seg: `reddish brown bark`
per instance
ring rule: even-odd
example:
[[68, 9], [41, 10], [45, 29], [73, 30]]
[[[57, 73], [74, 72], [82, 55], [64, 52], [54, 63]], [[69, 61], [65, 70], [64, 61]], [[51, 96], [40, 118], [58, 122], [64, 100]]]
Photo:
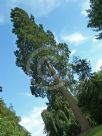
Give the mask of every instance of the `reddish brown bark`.
[[76, 119], [80, 125], [81, 129], [82, 133], [83, 132], [91, 128], [91, 127], [88, 121], [83, 114], [77, 104], [74, 98], [71, 94], [69, 90], [68, 92], [68, 90], [64, 85], [63, 82], [64, 81], [61, 81], [60, 77], [57, 76], [55, 71], [48, 61], [46, 61], [46, 63], [48, 67], [51, 72], [52, 76], [56, 77], [55, 78], [55, 82], [58, 84], [63, 84], [63, 85], [58, 88], [58, 89], [61, 93], [65, 99], [68, 103], [70, 107], [73, 112]]

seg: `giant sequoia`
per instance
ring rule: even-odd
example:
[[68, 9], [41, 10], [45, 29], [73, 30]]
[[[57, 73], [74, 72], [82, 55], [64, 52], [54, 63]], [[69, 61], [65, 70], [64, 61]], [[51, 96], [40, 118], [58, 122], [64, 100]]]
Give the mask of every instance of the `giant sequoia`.
[[50, 91], [56, 90], [57, 91], [62, 95], [69, 105], [81, 127], [81, 130], [84, 131], [90, 128], [88, 121], [86, 119], [77, 105], [76, 102], [73, 97], [68, 90], [69, 70], [69, 66], [68, 61], [70, 52], [68, 48], [68, 44], [62, 43], [57, 44], [54, 38], [54, 36], [52, 32], [48, 30], [46, 31], [44, 30], [42, 25], [38, 25], [36, 24], [33, 16], [31, 14], [30, 18], [27, 13], [23, 10], [19, 8], [16, 8], [11, 11], [11, 20], [13, 23], [13, 34], [14, 32], [17, 36], [17, 40], [16, 42], [17, 46], [17, 50], [15, 52], [16, 58], [16, 62], [17, 66], [21, 67], [24, 72], [29, 76], [31, 77], [31, 93], [37, 97], [43, 97], [48, 96]]

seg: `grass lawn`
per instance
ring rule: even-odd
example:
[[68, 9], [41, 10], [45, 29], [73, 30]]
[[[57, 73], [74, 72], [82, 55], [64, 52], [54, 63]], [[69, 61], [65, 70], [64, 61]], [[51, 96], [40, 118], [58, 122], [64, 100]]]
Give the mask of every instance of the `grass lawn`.
[[87, 132], [83, 134], [79, 135], [82, 136], [102, 136], [102, 125], [98, 126], [94, 128], [93, 128]]

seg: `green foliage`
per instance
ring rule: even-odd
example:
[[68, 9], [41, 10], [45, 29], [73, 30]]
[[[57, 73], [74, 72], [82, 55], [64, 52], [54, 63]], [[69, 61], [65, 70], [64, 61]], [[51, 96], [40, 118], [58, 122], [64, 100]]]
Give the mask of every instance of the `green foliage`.
[[89, 19], [88, 26], [89, 27], [93, 28], [95, 31], [99, 32], [99, 34], [97, 36], [98, 39], [102, 39], [102, 0], [90, 0], [90, 9], [88, 11], [88, 15]]
[[102, 125], [100, 126], [96, 126], [98, 127], [93, 128], [84, 134], [79, 135], [82, 136], [101, 136], [102, 134]]
[[75, 88], [74, 88], [76, 92], [76, 96], [78, 100], [78, 103], [84, 113], [89, 120], [91, 124], [95, 125], [97, 124], [101, 124], [102, 122], [102, 109], [101, 111], [102, 107], [102, 70], [98, 72], [92, 74], [91, 71], [90, 63], [86, 60], [84, 58], [84, 60], [77, 58], [75, 58], [73, 63], [72, 66], [73, 72], [78, 75], [78, 78], [76, 79]]
[[72, 69], [75, 75], [76, 74], [77, 74], [79, 79], [80, 80], [84, 80], [90, 78], [91, 74], [91, 69], [90, 62], [89, 62], [85, 59], [80, 59], [79, 57], [75, 57], [74, 56], [72, 65]]
[[100, 71], [98, 72], [93, 74], [90, 79], [82, 83], [82, 81], [79, 88], [79, 92], [78, 96], [79, 104], [82, 108], [84, 112], [89, 114], [90, 118], [95, 122], [97, 123], [95, 124], [101, 124], [102, 122], [102, 71]]
[[[42, 117], [45, 124], [45, 132], [46, 132], [48, 136], [76, 136], [80, 133], [80, 129], [78, 124], [72, 112], [67, 103], [63, 98], [63, 97], [58, 94], [55, 94], [53, 97], [53, 99], [50, 98], [50, 100], [48, 104], [47, 110], [44, 110], [42, 113]], [[52, 95], [51, 96], [52, 98]]]
[[2, 99], [0, 99], [0, 136], [30, 136], [30, 134], [26, 129], [19, 125], [20, 117], [16, 116], [16, 115], [13, 109], [12, 108], [12, 107], [7, 108], [7, 107]]
[[[54, 36], [52, 32], [48, 30], [46, 31], [44, 30], [42, 25], [38, 25], [36, 24], [33, 16], [29, 17], [27, 13], [23, 10], [19, 8], [14, 8], [11, 12], [11, 20], [13, 23], [13, 31], [17, 36], [17, 49], [15, 53], [16, 57], [16, 62], [17, 66], [21, 67], [24, 72], [31, 77], [31, 93], [37, 97], [39, 96], [42, 97], [48, 96], [47, 97], [49, 101], [48, 105], [47, 110], [42, 113], [43, 120], [44, 120], [47, 133], [51, 135], [61, 135], [65, 136], [69, 134], [71, 136], [71, 135], [75, 135], [76, 136], [79, 131], [79, 128], [77, 132], [78, 127], [75, 118], [73, 122], [68, 121], [73, 120], [71, 116], [69, 120], [69, 107], [68, 103], [69, 105], [70, 102], [70, 107], [74, 111], [70, 113], [74, 118], [73, 113], [76, 117], [76, 118], [79, 122], [83, 131], [89, 128], [90, 126], [78, 107], [73, 97], [70, 93], [71, 92], [67, 93], [69, 84], [73, 82], [73, 77], [71, 77], [69, 64], [68, 62], [69, 58], [69, 54], [70, 52], [67, 44], [63, 43], [61, 43], [57, 44], [54, 38]], [[58, 88], [56, 88], [56, 84], [59, 85]], [[75, 128], [75, 133], [71, 131], [74, 131]], [[63, 86], [59, 87], [61, 84]], [[67, 102], [65, 100], [66, 98]], [[52, 88], [54, 89], [49, 89]], [[71, 82], [70, 81], [71, 78]]]
[[[47, 92], [47, 87], [52, 86], [53, 86], [54, 82], [54, 79], [49, 71], [45, 60], [47, 60], [55, 70], [60, 77], [64, 80], [64, 79], [68, 74], [68, 64], [69, 54], [70, 52], [67, 45], [68, 44], [62, 43], [57, 44], [54, 38], [54, 36], [52, 32], [48, 30], [46, 31], [44, 30], [42, 25], [37, 25], [34, 20], [34, 18], [33, 16], [29, 17], [27, 13], [23, 10], [19, 8], [14, 8], [16, 9], [12, 9], [11, 14], [11, 20], [13, 23], [13, 34], [14, 32], [17, 36], [17, 41], [16, 41], [18, 49], [17, 49], [15, 53], [16, 57], [16, 62], [17, 66], [21, 67], [26, 74], [32, 77], [31, 84], [31, 90], [32, 94], [36, 96], [45, 97]], [[40, 72], [37, 71], [39, 71], [38, 69], [41, 65]]]

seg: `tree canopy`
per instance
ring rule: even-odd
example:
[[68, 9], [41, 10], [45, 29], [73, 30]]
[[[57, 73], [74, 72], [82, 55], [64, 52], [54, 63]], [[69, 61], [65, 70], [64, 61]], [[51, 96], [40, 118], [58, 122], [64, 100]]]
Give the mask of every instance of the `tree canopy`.
[[20, 119], [21, 118], [17, 116], [12, 107], [12, 106], [9, 107], [9, 109], [1, 98], [0, 101], [0, 136], [31, 136], [29, 132], [23, 127], [20, 125], [19, 126]]
[[91, 77], [91, 78], [84, 82], [79, 85], [79, 89], [77, 90], [79, 90], [78, 99], [79, 104], [82, 108], [85, 113], [86, 111], [87, 116], [88, 114], [89, 116], [94, 123], [95, 124], [102, 124], [102, 113], [101, 115], [102, 111], [102, 69], [101, 71], [94, 73]]
[[87, 12], [88, 12], [89, 22], [88, 23], [88, 27], [94, 28], [92, 29], [95, 30], [95, 31], [100, 33], [97, 35], [98, 40], [99, 39], [102, 39], [102, 0], [90, 0], [90, 7]]
[[29, 76], [31, 77], [31, 90], [32, 94], [38, 97], [38, 96], [43, 97], [47, 96], [48, 98], [52, 98], [52, 95], [55, 90], [56, 94], [57, 92], [61, 95], [62, 95], [65, 100], [69, 105], [76, 119], [79, 123], [82, 131], [85, 131], [90, 128], [89, 122], [87, 121], [85, 117], [82, 113], [80, 109], [77, 105], [76, 101], [70, 93], [68, 84], [70, 81], [70, 75], [69, 56], [70, 52], [67, 44], [63, 43], [56, 43], [53, 33], [49, 30], [45, 31], [42, 25], [40, 25], [36, 24], [33, 15], [29, 16], [24, 10], [17, 7], [11, 10], [11, 20], [13, 23], [13, 34], [14, 32], [17, 36], [17, 40], [16, 42], [17, 46], [17, 50], [15, 52], [16, 58], [16, 62], [17, 66], [21, 67], [24, 72]]
[[[52, 74], [49, 70], [47, 66], [48, 65], [45, 60], [51, 64], [56, 71], [59, 76], [64, 80], [66, 75], [67, 78], [68, 76], [68, 60], [70, 51], [69, 50], [67, 44], [63, 43], [57, 44], [54, 38], [54, 36], [52, 32], [48, 30], [46, 31], [44, 30], [42, 25], [41, 24], [39, 25], [35, 23], [34, 18], [31, 14], [30, 18], [27, 13], [23, 10], [19, 8], [14, 8], [11, 13], [11, 17], [13, 24], [13, 34], [14, 32], [17, 36], [17, 41], [16, 41], [18, 49], [19, 50], [15, 51], [16, 58], [16, 62], [17, 66], [21, 67], [26, 74], [32, 77], [31, 84], [31, 88], [32, 94], [36, 95], [34, 96], [39, 96], [43, 97], [46, 96], [47, 87], [53, 86], [54, 82], [54, 80], [52, 76]], [[22, 19], [22, 23], [21, 21]]]
[[48, 98], [47, 109], [42, 112], [42, 115], [41, 113], [45, 126], [45, 132], [46, 132], [48, 136], [76, 136], [80, 133], [80, 127], [73, 113], [68, 104], [65, 100], [60, 94], [55, 92], [51, 93], [50, 97]]

